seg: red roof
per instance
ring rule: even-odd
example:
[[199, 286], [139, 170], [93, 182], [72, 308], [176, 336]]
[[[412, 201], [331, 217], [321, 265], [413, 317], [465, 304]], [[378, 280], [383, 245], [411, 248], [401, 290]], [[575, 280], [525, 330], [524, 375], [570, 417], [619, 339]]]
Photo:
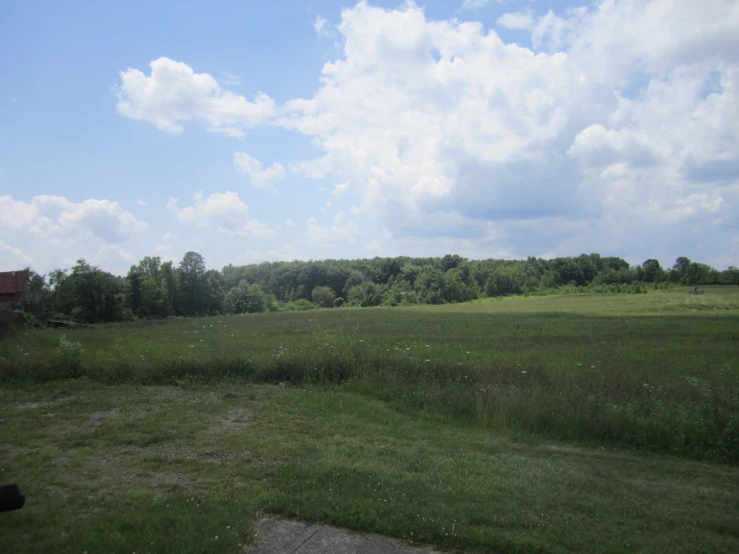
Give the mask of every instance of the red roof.
[[23, 270], [8, 272], [0, 272], [0, 294], [17, 294], [25, 291], [29, 282], [30, 277], [30, 273], [28, 269]]

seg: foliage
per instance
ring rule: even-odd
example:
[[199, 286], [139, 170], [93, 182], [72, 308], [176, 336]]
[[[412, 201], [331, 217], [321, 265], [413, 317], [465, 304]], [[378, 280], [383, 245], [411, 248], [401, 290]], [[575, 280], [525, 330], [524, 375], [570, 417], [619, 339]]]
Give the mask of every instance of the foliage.
[[[469, 260], [454, 254], [438, 258], [411, 258], [407, 257], [341, 260], [274, 262], [242, 266], [227, 265], [220, 271], [206, 269], [204, 257], [195, 252], [187, 252], [177, 267], [156, 257], [145, 257], [121, 279], [79, 260], [72, 273], [59, 269], [49, 273], [50, 311], [91, 323], [129, 320], [133, 318], [164, 318], [172, 315], [201, 316], [223, 313], [250, 313], [285, 309], [292, 311], [313, 307], [330, 308], [347, 305], [357, 307], [454, 304], [473, 301], [481, 297], [586, 293], [607, 294], [639, 293], [669, 286], [700, 286], [712, 284], [739, 285], [739, 270], [733, 267], [721, 272], [683, 257], [678, 258], [673, 267], [664, 270], [657, 259], [649, 259], [639, 266], [630, 266], [624, 259], [593, 254], [547, 260], [530, 257], [525, 260]], [[34, 287], [46, 287], [44, 279], [34, 274]]]
[[67, 339], [65, 335], [61, 335], [59, 342], [57, 360], [57, 364], [60, 370], [61, 374], [67, 377], [75, 377], [80, 374], [82, 367], [82, 358], [83, 352], [82, 345], [78, 342], [73, 342]]
[[312, 295], [312, 299], [314, 303], [320, 307], [325, 308], [329, 308], [334, 307], [334, 301], [336, 297], [336, 293], [330, 287], [324, 286], [318, 286], [313, 289]]
[[259, 313], [265, 311], [265, 295], [259, 285], [250, 285], [243, 279], [239, 285], [229, 291], [226, 296], [225, 301], [225, 308], [227, 313], [235, 314], [248, 313]]
[[305, 299], [301, 299], [289, 302], [284, 305], [284, 311], [307, 311], [311, 310], [316, 309], [316, 305]]

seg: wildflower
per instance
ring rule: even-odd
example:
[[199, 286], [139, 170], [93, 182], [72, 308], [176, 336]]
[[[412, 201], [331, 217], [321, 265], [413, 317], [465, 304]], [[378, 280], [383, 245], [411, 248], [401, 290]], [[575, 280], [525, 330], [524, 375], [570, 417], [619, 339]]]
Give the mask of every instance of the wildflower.
[[431, 346], [427, 344], [426, 346], [425, 344], [426, 348], [428, 348]]
[[591, 368], [595, 368], [597, 366], [593, 365], [592, 364]]
[[428, 359], [426, 359], [425, 362], [430, 362], [430, 360]]
[[470, 351], [467, 351], [466, 354], [470, 354]]
[[526, 374], [528, 372], [524, 370], [523, 372], [522, 370], [522, 374]]

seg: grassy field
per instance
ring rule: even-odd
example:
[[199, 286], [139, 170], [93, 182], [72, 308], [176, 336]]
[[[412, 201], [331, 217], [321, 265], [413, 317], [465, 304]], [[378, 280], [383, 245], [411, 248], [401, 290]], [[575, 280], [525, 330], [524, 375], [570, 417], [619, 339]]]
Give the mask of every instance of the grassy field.
[[7, 552], [235, 552], [249, 540], [249, 524], [263, 512], [277, 513], [400, 537], [413, 542], [474, 551], [563, 552], [731, 552], [739, 547], [739, 287], [707, 289], [701, 296], [677, 290], [640, 295], [519, 298], [410, 309], [346, 309], [146, 322], [69, 331], [30, 331], [0, 341], [0, 482], [19, 482], [30, 499], [22, 511], [0, 516], [0, 534]]

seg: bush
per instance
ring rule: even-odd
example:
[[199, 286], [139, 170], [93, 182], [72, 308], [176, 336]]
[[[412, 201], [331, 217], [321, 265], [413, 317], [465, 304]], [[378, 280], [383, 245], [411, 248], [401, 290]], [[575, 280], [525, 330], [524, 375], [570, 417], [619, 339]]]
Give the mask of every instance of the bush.
[[59, 342], [58, 355], [58, 365], [63, 371], [65, 375], [74, 376], [79, 376], [82, 368], [82, 354], [84, 352], [80, 343], [67, 340], [66, 335], [62, 335]]
[[314, 303], [323, 308], [329, 308], [333, 307], [336, 294], [332, 288], [325, 286], [318, 286], [313, 289], [312, 294], [312, 298]]
[[285, 304], [284, 309], [286, 311], [306, 311], [316, 309], [316, 305], [305, 299], [299, 299]]

